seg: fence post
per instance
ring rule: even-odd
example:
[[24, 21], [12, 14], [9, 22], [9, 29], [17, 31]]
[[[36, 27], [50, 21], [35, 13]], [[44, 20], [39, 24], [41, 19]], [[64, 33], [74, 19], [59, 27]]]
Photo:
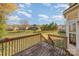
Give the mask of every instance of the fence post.
[[40, 42], [42, 42], [42, 36], [40, 32]]
[[67, 49], [67, 38], [65, 38], [64, 41], [64, 48]]
[[48, 35], [48, 38], [50, 42], [54, 47], [55, 44], [53, 40], [52, 40], [50, 36], [52, 35]]

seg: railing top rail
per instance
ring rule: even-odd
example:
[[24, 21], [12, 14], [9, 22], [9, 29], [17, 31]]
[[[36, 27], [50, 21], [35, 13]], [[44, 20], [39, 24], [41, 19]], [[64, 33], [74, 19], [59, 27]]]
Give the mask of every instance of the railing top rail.
[[22, 36], [18, 37], [10, 38], [1, 39], [0, 42], [1, 43], [7, 42], [10, 41], [17, 40], [23, 38], [32, 37], [33, 36], [40, 35], [40, 33], [36, 33], [38, 34], [34, 34]]
[[58, 35], [48, 34], [48, 36], [52, 36], [62, 38], [68, 38], [66, 36], [62, 36]]
[[46, 36], [45, 38], [40, 32], [40, 35], [46, 40], [47, 40]]

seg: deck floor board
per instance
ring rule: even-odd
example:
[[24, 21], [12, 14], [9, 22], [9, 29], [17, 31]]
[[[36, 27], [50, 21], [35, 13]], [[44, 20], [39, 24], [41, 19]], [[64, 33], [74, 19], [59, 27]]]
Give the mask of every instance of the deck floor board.
[[54, 46], [54, 48], [52, 45], [45, 42], [40, 42], [42, 43], [39, 43], [28, 49], [24, 50], [24, 51], [17, 54], [15, 55], [18, 56], [68, 56], [63, 49], [59, 48]]

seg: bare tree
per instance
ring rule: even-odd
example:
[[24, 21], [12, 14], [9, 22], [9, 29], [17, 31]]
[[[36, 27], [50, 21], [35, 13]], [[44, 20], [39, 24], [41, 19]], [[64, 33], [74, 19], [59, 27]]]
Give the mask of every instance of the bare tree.
[[25, 28], [28, 27], [28, 25], [29, 25], [27, 20], [24, 20], [20, 21], [20, 23], [23, 29], [27, 29]]

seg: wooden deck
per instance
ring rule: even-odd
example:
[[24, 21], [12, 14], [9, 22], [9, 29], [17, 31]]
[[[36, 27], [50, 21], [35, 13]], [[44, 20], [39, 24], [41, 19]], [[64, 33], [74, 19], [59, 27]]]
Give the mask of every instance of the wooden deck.
[[60, 48], [54, 46], [54, 47], [51, 45], [45, 42], [40, 42], [42, 43], [39, 43], [33, 46], [32, 47], [25, 50], [15, 55], [16, 56], [69, 56], [69, 54], [66, 54], [66, 51]]

